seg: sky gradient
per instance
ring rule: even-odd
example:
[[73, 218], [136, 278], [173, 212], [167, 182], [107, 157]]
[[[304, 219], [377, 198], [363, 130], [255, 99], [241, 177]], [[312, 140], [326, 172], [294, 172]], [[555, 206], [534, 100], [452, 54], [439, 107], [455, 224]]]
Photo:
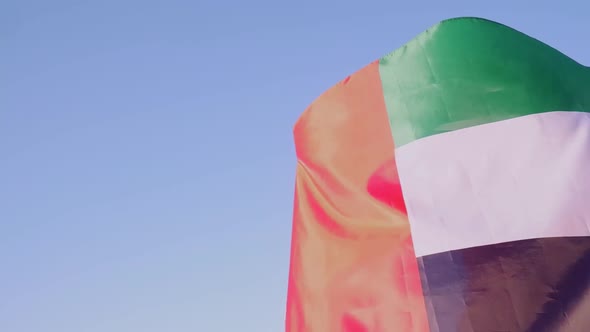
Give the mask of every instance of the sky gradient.
[[0, 332], [116, 332], [145, 331], [278, 332], [283, 330], [288, 266], [295, 166], [292, 127], [299, 115], [317, 96], [344, 77], [403, 44], [442, 19], [460, 16], [479, 16], [506, 24], [553, 46], [583, 64], [590, 64], [588, 5], [580, 1], [528, 6], [503, 0], [478, 4], [473, 1], [308, 1], [284, 3], [263, 0], [222, 2], [207, 0], [140, 1], [136, 0], [66, 1], [3, 0], [0, 7]]

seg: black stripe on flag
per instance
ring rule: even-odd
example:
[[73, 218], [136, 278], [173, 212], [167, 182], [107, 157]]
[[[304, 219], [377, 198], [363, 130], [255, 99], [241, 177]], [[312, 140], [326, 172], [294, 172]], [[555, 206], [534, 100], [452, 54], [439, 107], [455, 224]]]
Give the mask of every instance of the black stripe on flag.
[[590, 237], [563, 237], [525, 240], [457, 250], [419, 257], [418, 261], [429, 320], [432, 332], [511, 332], [528, 331], [535, 332], [556, 331], [589, 332], [590, 326]]

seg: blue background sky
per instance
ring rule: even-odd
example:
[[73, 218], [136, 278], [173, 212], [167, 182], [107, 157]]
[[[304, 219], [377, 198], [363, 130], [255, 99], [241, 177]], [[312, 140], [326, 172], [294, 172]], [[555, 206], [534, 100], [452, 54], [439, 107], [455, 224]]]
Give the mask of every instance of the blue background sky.
[[189, 332], [276, 332], [283, 331], [295, 165], [291, 126], [307, 105], [327, 88], [362, 66], [401, 45], [441, 19], [459, 16], [480, 16], [505, 23], [554, 46], [582, 63], [590, 63], [588, 5], [581, 1], [549, 5], [514, 5], [509, 1], [288, 1], [136, 0], [66, 1], [0, 0], [0, 332]]

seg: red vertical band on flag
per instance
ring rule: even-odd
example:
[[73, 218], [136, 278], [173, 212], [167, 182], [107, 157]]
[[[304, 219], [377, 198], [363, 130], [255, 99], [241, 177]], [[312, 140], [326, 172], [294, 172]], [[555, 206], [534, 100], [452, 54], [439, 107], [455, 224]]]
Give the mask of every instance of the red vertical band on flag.
[[374, 62], [341, 82], [321, 96], [304, 113], [295, 126], [294, 133], [298, 160], [296, 180], [291, 259], [287, 305], [286, 332], [420, 332], [429, 331], [416, 258], [413, 251], [408, 223], [394, 160], [394, 145], [388, 121], [379, 74], [378, 62]]

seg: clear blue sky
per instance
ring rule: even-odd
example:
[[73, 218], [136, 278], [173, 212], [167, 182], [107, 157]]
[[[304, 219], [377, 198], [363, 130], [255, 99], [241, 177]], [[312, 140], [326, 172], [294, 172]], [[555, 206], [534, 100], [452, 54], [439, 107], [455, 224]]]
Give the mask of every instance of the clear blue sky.
[[95, 0], [2, 0], [0, 8], [0, 331], [13, 332], [278, 332], [283, 331], [295, 165], [291, 126], [307, 105], [327, 88], [367, 63], [396, 48], [441, 19], [459, 16], [479, 16], [502, 22], [549, 43], [580, 62], [590, 64], [590, 7], [582, 0], [533, 6], [514, 5], [509, 1], [329, 1]]

